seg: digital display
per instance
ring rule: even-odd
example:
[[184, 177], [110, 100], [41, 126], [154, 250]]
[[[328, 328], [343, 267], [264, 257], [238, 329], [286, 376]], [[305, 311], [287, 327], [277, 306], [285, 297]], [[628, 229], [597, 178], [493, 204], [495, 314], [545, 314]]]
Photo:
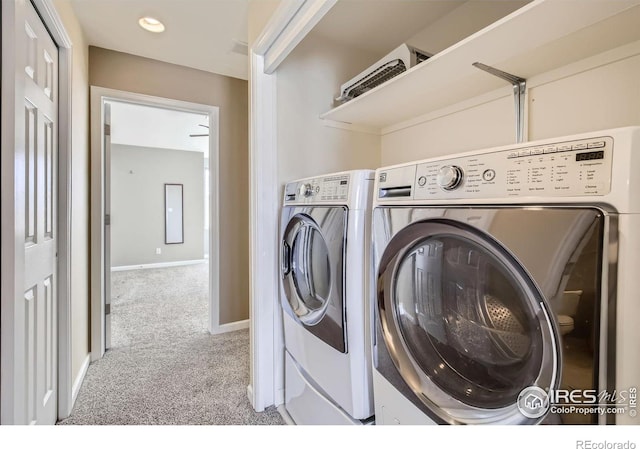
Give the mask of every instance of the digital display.
[[347, 180], [342, 180], [341, 182], [340, 180], [340, 185], [347, 185]]
[[581, 153], [576, 154], [576, 162], [582, 161], [595, 160], [604, 159], [604, 151], [595, 151], [591, 152]]

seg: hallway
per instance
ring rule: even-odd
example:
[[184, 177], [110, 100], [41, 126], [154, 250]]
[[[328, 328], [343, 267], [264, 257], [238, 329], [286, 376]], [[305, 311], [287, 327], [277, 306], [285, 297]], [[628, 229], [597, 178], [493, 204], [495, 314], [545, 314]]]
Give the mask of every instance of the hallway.
[[282, 420], [277, 411], [271, 409], [263, 413], [254, 412], [246, 396], [246, 387], [249, 381], [249, 331], [243, 330], [217, 335], [210, 335], [207, 330], [207, 263], [180, 267], [118, 272], [112, 272], [112, 347], [103, 358], [90, 366], [71, 416], [58, 424], [131, 424], [135, 425], [158, 424], [203, 424], [207, 425], [282, 424]]

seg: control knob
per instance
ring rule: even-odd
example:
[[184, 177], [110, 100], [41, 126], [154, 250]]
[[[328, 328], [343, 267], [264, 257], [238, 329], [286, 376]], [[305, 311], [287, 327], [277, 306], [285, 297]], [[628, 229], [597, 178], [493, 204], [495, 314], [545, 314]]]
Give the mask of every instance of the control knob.
[[445, 190], [453, 190], [457, 188], [463, 182], [464, 176], [462, 169], [460, 167], [452, 165], [448, 165], [440, 168], [437, 175], [437, 182], [440, 187]]
[[306, 184], [301, 184], [299, 188], [299, 194], [304, 197], [309, 197], [313, 195], [314, 191], [312, 184], [308, 183], [304, 183]]

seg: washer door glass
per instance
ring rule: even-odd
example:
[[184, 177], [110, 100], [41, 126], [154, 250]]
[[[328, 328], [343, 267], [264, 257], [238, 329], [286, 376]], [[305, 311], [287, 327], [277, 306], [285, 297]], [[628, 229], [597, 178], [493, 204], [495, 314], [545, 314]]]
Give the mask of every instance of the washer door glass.
[[497, 409], [514, 405], [524, 387], [541, 384], [550, 387], [555, 383], [557, 360], [550, 360], [549, 348], [555, 345], [553, 326], [545, 310], [542, 295], [511, 254], [489, 236], [468, 225], [448, 220], [432, 220], [412, 224], [393, 238], [387, 250], [398, 250], [386, 266], [381, 266], [382, 289], [379, 293], [379, 311], [388, 348], [404, 348], [394, 362], [411, 387], [431, 404], [446, 408], [445, 403], [452, 398], [472, 408]]
[[287, 295], [287, 299], [295, 315], [306, 325], [313, 325], [321, 320], [327, 308], [330, 296], [332, 283], [329, 250], [320, 230], [311, 217], [299, 214], [292, 219], [289, 225], [288, 237], [284, 243], [288, 247], [290, 266], [289, 276], [295, 291], [295, 295]]

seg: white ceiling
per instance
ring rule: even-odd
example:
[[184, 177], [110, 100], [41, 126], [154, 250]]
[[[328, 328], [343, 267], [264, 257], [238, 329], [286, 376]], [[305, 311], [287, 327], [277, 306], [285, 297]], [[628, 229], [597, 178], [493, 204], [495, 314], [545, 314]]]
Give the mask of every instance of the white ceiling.
[[[70, 0], [81, 24], [90, 45], [123, 52], [242, 79], [248, 79], [248, 57], [244, 54], [233, 53], [234, 41], [246, 42], [248, 30], [247, 26], [248, 0]], [[138, 24], [138, 19], [144, 16], [151, 16], [163, 22], [166, 28], [165, 32], [157, 34], [143, 30]]]
[[110, 102], [111, 108], [111, 143], [117, 145], [128, 145], [141, 147], [203, 152], [208, 157], [209, 137], [190, 137], [190, 134], [207, 134], [210, 130], [199, 125], [207, 125], [208, 117], [204, 115], [123, 102]]

